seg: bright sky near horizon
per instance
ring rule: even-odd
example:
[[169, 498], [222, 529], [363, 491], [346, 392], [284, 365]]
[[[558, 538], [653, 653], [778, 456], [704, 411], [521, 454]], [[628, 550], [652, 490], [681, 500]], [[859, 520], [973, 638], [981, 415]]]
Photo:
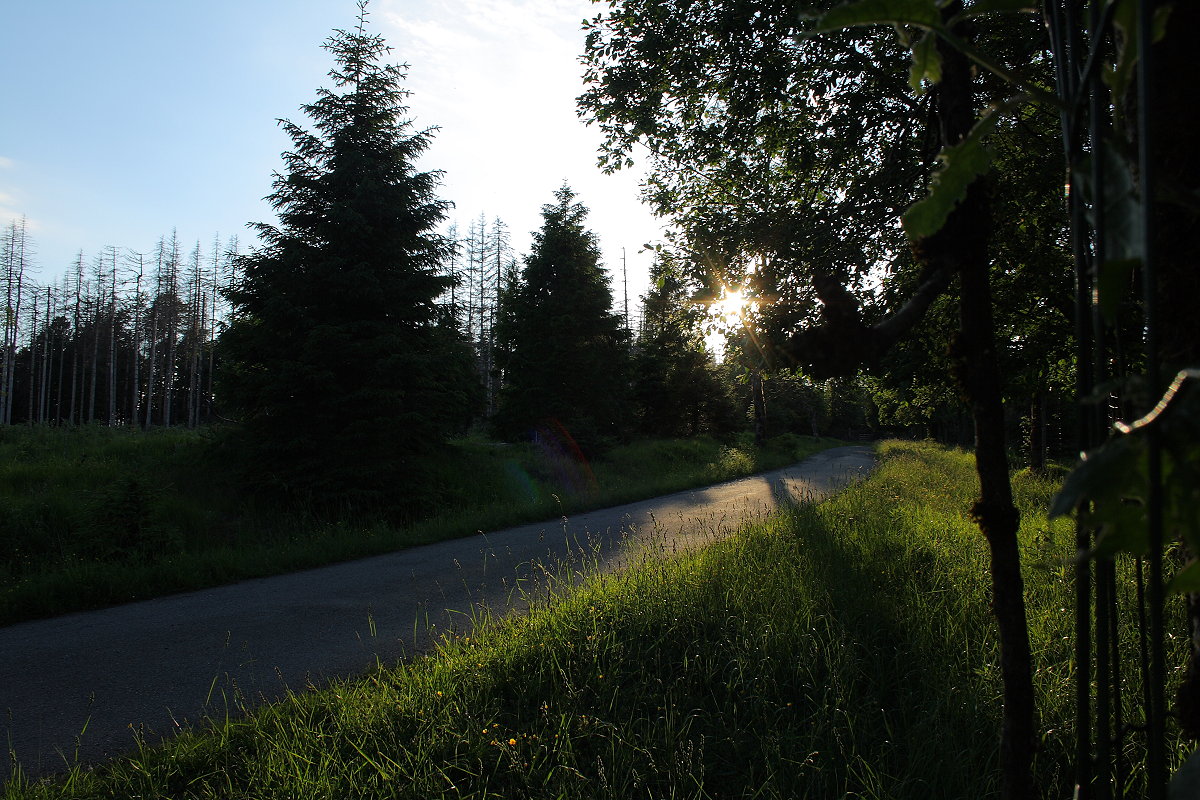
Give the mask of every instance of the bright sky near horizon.
[[[176, 228], [187, 252], [197, 240], [206, 253], [215, 234], [253, 241], [245, 223], [275, 220], [265, 198], [290, 142], [275, 122], [282, 117], [309, 127], [299, 106], [313, 100], [318, 86], [327, 86], [332, 56], [320, 46], [335, 28], [352, 28], [356, 13], [355, 0], [207, 0], [203, 3], [154, 0], [13, 0], [0, 13], [0, 76], [4, 77], [3, 122], [0, 126], [0, 224], [25, 215], [41, 282], [56, 281], [82, 251], [89, 261], [107, 245], [149, 253], [159, 238]], [[542, 208], [565, 179], [590, 211], [589, 227], [597, 233], [613, 282], [616, 309], [621, 309], [621, 248], [627, 253], [631, 310], [646, 287], [650, 258], [640, 247], [661, 237], [661, 225], [638, 200], [638, 172], [603, 175], [595, 165], [600, 135], [576, 117], [574, 98], [582, 92], [583, 21], [605, 8], [585, 0], [373, 0], [369, 7], [371, 29], [385, 36], [396, 62], [408, 64], [408, 106], [417, 127], [440, 127], [419, 167], [445, 171], [440, 196], [456, 205], [450, 216], [463, 229], [481, 213], [507, 222], [518, 254], [526, 254]]]

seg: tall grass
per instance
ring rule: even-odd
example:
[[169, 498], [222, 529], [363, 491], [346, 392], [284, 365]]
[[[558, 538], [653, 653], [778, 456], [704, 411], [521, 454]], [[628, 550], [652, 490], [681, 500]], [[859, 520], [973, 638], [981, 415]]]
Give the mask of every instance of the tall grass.
[[526, 444], [505, 446], [478, 440], [457, 441], [425, 465], [426, 509], [421, 517], [403, 525], [348, 508], [334, 518], [245, 493], [227, 470], [230, 456], [219, 433], [211, 430], [136, 430], [91, 426], [79, 428], [0, 427], [0, 624], [96, 607], [312, 567], [651, 496], [787, 464], [838, 442], [783, 435], [762, 449], [708, 439], [638, 443], [619, 448], [594, 464], [578, 461], [553, 448]]
[[[994, 795], [1000, 691], [993, 624], [987, 606], [987, 557], [981, 537], [964, 514], [975, 490], [969, 457], [927, 445], [890, 443], [881, 448], [883, 463], [871, 478], [821, 505], [797, 507], [697, 552], [649, 560], [637, 568], [591, 580], [518, 618], [482, 623], [461, 639], [447, 640], [435, 654], [318, 691], [290, 695], [282, 703], [184, 735], [174, 742], [53, 783], [10, 782], [5, 798], [81, 797], [722, 798], [986, 798]], [[1043, 742], [1035, 768], [1046, 797], [1070, 796], [1070, 581], [1063, 561], [1073, 542], [1067, 524], [1047, 522], [1043, 513], [1054, 486], [1031, 475], [1016, 476]]]

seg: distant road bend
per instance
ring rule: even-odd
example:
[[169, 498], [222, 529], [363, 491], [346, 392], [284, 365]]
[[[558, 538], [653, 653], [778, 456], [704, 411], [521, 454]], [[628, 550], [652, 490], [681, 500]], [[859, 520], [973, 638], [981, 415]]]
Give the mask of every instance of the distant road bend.
[[[650, 500], [312, 570], [110, 608], [0, 628], [0, 742], [10, 747], [27, 775], [37, 776], [62, 771], [70, 759], [93, 764], [132, 749], [137, 731], [153, 742], [208, 714], [222, 716], [235, 690], [259, 703], [278, 697], [289, 687], [298, 689], [393, 662], [428, 645], [432, 634], [463, 624], [480, 605], [499, 613], [522, 604], [516, 582], [530, 578], [534, 565], [570, 563], [582, 553], [598, 569], [612, 569], [648, 550], [690, 548], [736, 530], [743, 523], [792, 500], [820, 499], [867, 473], [875, 463], [871, 448], [864, 445], [827, 450], [788, 468]], [[9, 776], [9, 759], [0, 757], [0, 782]]]

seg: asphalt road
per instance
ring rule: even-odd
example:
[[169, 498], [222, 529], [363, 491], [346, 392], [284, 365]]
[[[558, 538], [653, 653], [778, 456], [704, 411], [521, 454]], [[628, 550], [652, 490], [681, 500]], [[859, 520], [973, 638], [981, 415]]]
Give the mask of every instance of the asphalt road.
[[[824, 451], [792, 467], [655, 499], [317, 569], [111, 608], [0, 628], [0, 742], [6, 743], [28, 776], [62, 771], [70, 762], [95, 763], [132, 749], [136, 732], [154, 742], [209, 714], [223, 718], [236, 692], [250, 706], [338, 676], [354, 675], [420, 651], [443, 632], [466, 630], [481, 607], [499, 613], [521, 608], [541, 587], [546, 570], [610, 570], [646, 554], [694, 547], [735, 530], [744, 522], [791, 500], [818, 499], [866, 473], [874, 463], [870, 447], [850, 446]], [[0, 758], [0, 781], [9, 776], [9, 759]]]

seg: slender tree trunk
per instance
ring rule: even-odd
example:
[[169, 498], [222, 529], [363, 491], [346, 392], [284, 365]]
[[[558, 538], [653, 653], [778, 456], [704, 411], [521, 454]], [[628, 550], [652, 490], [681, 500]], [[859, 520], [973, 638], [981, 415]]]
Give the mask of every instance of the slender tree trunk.
[[189, 322], [187, 358], [188, 364], [188, 379], [186, 399], [186, 424], [189, 429], [196, 427], [198, 419], [199, 393], [200, 384], [199, 379], [200, 353], [199, 348], [202, 325], [200, 304], [201, 286], [201, 261], [199, 243], [197, 243], [191, 262], [191, 271], [188, 277], [189, 290], [188, 307]]
[[167, 339], [163, 373], [163, 400], [162, 421], [163, 427], [170, 427], [172, 423], [175, 382], [177, 368], [176, 357], [179, 315], [178, 295], [179, 291], [179, 272], [180, 260], [177, 236], [173, 233], [170, 256], [168, 264], [167, 283]]
[[19, 225], [15, 222], [11, 224], [6, 250], [7, 269], [6, 340], [5, 372], [3, 376], [4, 412], [2, 423], [12, 425], [13, 414], [17, 345], [18, 341], [25, 268], [25, 241], [26, 231], [24, 218]]
[[762, 446], [766, 440], [766, 410], [764, 386], [761, 373], [756, 368], [751, 374], [751, 388], [754, 419], [754, 438], [756, 446]]
[[75, 300], [72, 319], [71, 344], [71, 387], [68, 417], [68, 423], [74, 425], [78, 423], [76, 416], [78, 395], [79, 366], [78, 362], [80, 338], [79, 336], [82, 298], [83, 254], [81, 250], [77, 257], [75, 273]]
[[37, 360], [37, 351], [39, 308], [37, 295], [34, 291], [32, 300], [33, 314], [32, 325], [30, 330], [29, 365], [29, 379], [27, 417], [27, 424], [31, 426], [36, 423], [35, 388], [37, 387], [40, 371]]
[[[1007, 800], [1025, 800], [1036, 796], [1032, 775], [1032, 760], [1036, 739], [1031, 660], [1018, 543], [1019, 514], [1013, 502], [1007, 454], [1001, 378], [995, 353], [993, 308], [989, 280], [988, 240], [991, 214], [983, 180], [975, 180], [962, 204], [951, 214], [941, 232], [920, 244], [925, 256], [941, 259], [957, 268], [960, 280], [960, 330], [954, 347], [959, 381], [970, 405], [974, 423], [976, 469], [980, 483], [980, 496], [970, 513], [989, 543], [992, 605], [999, 632], [1003, 701], [1003, 713], [1000, 743], [1001, 796]], [[943, 79], [938, 88], [938, 111], [943, 145], [955, 145], [967, 135], [975, 120], [970, 65], [962, 53], [938, 40], [943, 63]], [[943, 9], [944, 19], [962, 10], [958, 0]]]
[[960, 326], [958, 353], [963, 363], [962, 378], [974, 419], [976, 469], [980, 480], [980, 497], [970, 512], [989, 543], [992, 586], [992, 609], [998, 623], [1004, 701], [1000, 759], [1003, 778], [1003, 796], [1012, 800], [1035, 797], [1031, 769], [1036, 736], [1031, 661], [1018, 541], [1019, 515], [1012, 498], [1007, 454], [1001, 378], [995, 357], [994, 324], [985, 248], [973, 262], [965, 262], [961, 271]]
[[49, 420], [49, 405], [52, 358], [52, 324], [51, 289], [47, 286], [46, 293], [45, 314], [41, 376], [38, 409], [39, 423], [46, 424]]
[[155, 296], [152, 302], [152, 327], [147, 373], [145, 418], [144, 429], [149, 430], [153, 423], [152, 412], [153, 412], [158, 351], [158, 340], [160, 329], [160, 317], [163, 301], [163, 272], [165, 264], [165, 240], [160, 239], [158, 247], [155, 282]]
[[93, 316], [92, 333], [92, 346], [91, 371], [89, 391], [87, 419], [89, 423], [95, 421], [96, 397], [97, 393], [100, 323], [100, 298], [99, 291], [95, 300], [96, 312]]
[[1046, 462], [1045, 425], [1045, 392], [1038, 390], [1030, 403], [1029, 416], [1029, 465], [1032, 470], [1038, 473], [1044, 473]]
[[108, 407], [107, 424], [111, 427], [116, 426], [117, 412], [116, 350], [117, 306], [116, 284], [117, 276], [117, 251], [115, 247], [110, 252], [111, 263], [109, 313], [108, 373], [107, 400]]
[[[63, 407], [64, 373], [66, 358], [66, 351], [72, 332], [64, 329], [60, 334], [60, 345], [58, 353], [58, 366], [55, 420], [56, 425], [62, 426], [63, 421]], [[68, 279], [64, 276], [61, 290], [60, 299], [64, 306], [69, 295], [69, 286]], [[60, 310], [65, 312], [65, 307]]]
[[127, 424], [134, 426], [138, 424], [140, 417], [140, 340], [141, 334], [140, 321], [141, 299], [141, 286], [144, 270], [144, 258], [140, 252], [137, 256], [138, 269], [135, 281], [135, 291], [130, 350], [129, 354], [131, 375], [129, 391], [129, 412]]

